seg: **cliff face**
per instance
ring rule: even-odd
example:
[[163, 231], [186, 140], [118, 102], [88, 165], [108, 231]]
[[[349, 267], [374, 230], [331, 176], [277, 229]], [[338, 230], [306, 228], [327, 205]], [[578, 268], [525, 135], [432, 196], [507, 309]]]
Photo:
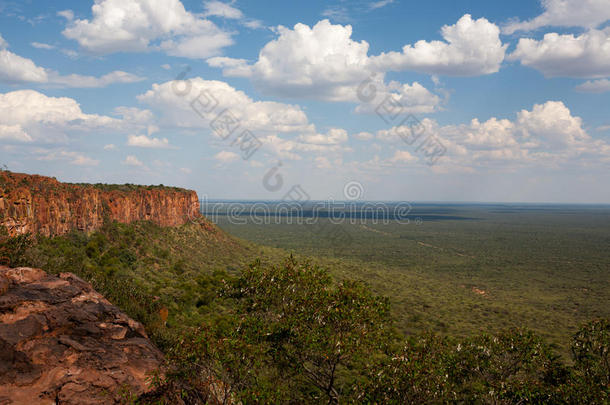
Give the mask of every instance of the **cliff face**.
[[149, 340], [142, 325], [127, 316], [98, 293], [87, 283], [70, 273], [63, 273], [58, 276], [48, 275], [42, 270], [27, 268], [14, 269], [0, 266], [0, 404], [110, 404], [119, 402], [125, 389], [135, 395], [148, 391], [150, 387], [147, 381], [149, 375], [162, 365], [163, 355]]
[[86, 185], [62, 183], [53, 178], [2, 171], [0, 175], [0, 224], [6, 227], [10, 235], [29, 233], [40, 233], [47, 236], [61, 235], [75, 229], [89, 232], [99, 228], [106, 217], [111, 220], [127, 223], [139, 220], [150, 220], [162, 226], [176, 226], [183, 225], [191, 219], [199, 216], [199, 203], [197, 195], [194, 191], [168, 187]]

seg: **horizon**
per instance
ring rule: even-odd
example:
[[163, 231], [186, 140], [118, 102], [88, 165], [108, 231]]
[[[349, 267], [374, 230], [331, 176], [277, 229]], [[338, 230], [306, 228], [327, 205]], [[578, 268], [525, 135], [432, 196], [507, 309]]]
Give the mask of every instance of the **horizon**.
[[[597, 0], [554, 0], [509, 4], [477, 0], [464, 4], [439, 0], [415, 4], [397, 0], [287, 4], [275, 0], [264, 7], [240, 1], [169, 0], [158, 4], [145, 0], [79, 2], [72, 0], [27, 6], [0, 0], [0, 164], [14, 171], [51, 176], [65, 182], [163, 184], [195, 190], [198, 194], [227, 200], [278, 201], [298, 185], [307, 200], [461, 203], [610, 205], [610, 56], [610, 7]], [[125, 18], [137, 11], [138, 19]]]

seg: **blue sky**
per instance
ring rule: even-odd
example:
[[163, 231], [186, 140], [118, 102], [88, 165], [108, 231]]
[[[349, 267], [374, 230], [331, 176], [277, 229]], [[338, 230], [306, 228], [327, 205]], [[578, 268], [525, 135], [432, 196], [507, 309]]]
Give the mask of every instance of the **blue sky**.
[[551, 0], [519, 2], [461, 1], [360, 1], [292, 2], [106, 0], [17, 2], [0, 0], [0, 162], [11, 170], [54, 176], [63, 181], [162, 184], [189, 187], [210, 198], [280, 199], [297, 184], [313, 199], [345, 199], [345, 184], [359, 183], [363, 199], [421, 201], [498, 201], [610, 203], [610, 0]]

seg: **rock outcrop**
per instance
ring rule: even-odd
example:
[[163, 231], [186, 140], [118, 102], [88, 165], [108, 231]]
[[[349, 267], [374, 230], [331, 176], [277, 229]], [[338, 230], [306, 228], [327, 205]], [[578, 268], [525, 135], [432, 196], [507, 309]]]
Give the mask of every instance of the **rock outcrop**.
[[161, 352], [149, 341], [142, 325], [128, 317], [99, 294], [87, 283], [70, 273], [53, 276], [37, 269], [0, 267], [0, 404], [110, 404], [118, 402], [127, 393], [138, 395], [149, 390], [147, 379], [150, 372], [159, 368], [163, 360]]
[[2, 171], [0, 175], [0, 224], [6, 227], [10, 235], [30, 233], [40, 233], [47, 236], [61, 235], [73, 230], [92, 231], [99, 228], [103, 223], [105, 218], [125, 223], [141, 220], [150, 220], [162, 226], [179, 226], [199, 215], [199, 202], [196, 192], [172, 187], [121, 185], [111, 186], [62, 183], [53, 178]]

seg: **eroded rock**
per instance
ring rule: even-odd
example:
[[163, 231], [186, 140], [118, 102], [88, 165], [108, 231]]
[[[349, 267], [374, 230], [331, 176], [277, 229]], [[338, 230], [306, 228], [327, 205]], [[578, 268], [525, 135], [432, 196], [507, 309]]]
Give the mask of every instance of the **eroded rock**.
[[120, 400], [122, 392], [128, 391], [136, 395], [148, 391], [147, 379], [149, 374], [160, 367], [163, 359], [162, 354], [149, 340], [142, 325], [128, 317], [97, 292], [90, 285], [73, 274], [63, 273], [59, 277], [45, 274], [42, 270], [26, 268], [13, 269], [0, 266], [0, 404], [112, 404]]
[[128, 223], [140, 220], [150, 220], [161, 226], [177, 226], [182, 225], [195, 218], [199, 218], [199, 201], [195, 191], [166, 187], [126, 186], [102, 186], [62, 183], [53, 178], [5, 171], [0, 171], [0, 225], [5, 226], [10, 235], [30, 233], [35, 234], [39, 233], [48, 236], [62, 235], [72, 230], [91, 231], [101, 228], [105, 218], [124, 223]]

